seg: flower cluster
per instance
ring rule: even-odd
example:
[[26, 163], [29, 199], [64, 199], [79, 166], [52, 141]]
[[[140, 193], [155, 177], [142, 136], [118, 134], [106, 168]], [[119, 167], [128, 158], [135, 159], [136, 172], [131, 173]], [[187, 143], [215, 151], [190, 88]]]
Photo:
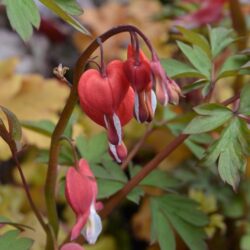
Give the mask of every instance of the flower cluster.
[[[174, 104], [178, 104], [181, 92], [179, 86], [167, 76], [154, 50], [150, 47], [152, 58], [150, 61], [140, 49], [138, 43], [138, 39], [132, 39], [127, 51], [127, 59], [125, 62], [118, 60], [113, 60], [106, 66], [102, 64], [99, 70], [95, 69], [89, 69], [84, 72], [79, 80], [78, 89], [80, 104], [84, 112], [96, 123], [106, 128], [109, 142], [109, 150], [114, 159], [119, 163], [123, 161], [127, 154], [127, 149], [123, 142], [123, 134], [122, 127], [130, 121], [134, 115], [137, 121], [141, 123], [152, 121], [156, 109], [157, 99], [163, 105], [167, 105], [169, 101]], [[135, 33], [133, 36], [136, 37]]]

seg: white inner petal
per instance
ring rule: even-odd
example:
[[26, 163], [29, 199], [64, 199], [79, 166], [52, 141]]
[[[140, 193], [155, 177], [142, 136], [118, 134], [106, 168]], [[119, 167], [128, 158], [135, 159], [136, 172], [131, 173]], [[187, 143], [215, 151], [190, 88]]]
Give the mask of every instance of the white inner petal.
[[156, 95], [155, 94], [153, 90], [151, 90], [151, 105], [153, 112], [154, 115], [156, 109], [157, 103]]
[[116, 131], [118, 135], [118, 144], [121, 144], [122, 140], [122, 130], [120, 120], [118, 116], [114, 113], [113, 116], [113, 120]]
[[104, 120], [106, 128], [108, 129], [108, 124], [107, 119], [105, 114], [104, 116]]
[[134, 99], [135, 97], [134, 102], [134, 110], [136, 118], [136, 120], [140, 122], [139, 113], [139, 100], [137, 92], [135, 92], [135, 94]]
[[110, 143], [109, 142], [109, 146], [110, 150], [112, 153], [116, 161], [116, 162], [121, 163], [121, 161], [118, 155], [117, 156], [116, 146]]
[[82, 229], [81, 233], [85, 238], [88, 242], [90, 244], [95, 244], [96, 241], [102, 230], [102, 223], [99, 215], [96, 213], [94, 201], [93, 201], [90, 208], [90, 214], [87, 222], [83, 229]]
[[169, 99], [167, 89], [165, 85], [165, 83], [163, 80], [161, 84], [165, 99], [164, 97], [164, 104], [162, 105], [166, 106], [168, 103]]

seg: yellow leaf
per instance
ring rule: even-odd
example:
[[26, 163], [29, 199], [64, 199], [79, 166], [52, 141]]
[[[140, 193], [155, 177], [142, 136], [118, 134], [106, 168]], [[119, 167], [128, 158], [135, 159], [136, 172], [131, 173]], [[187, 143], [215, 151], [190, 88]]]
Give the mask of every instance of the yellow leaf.
[[[30, 75], [15, 75], [13, 72], [16, 62], [14, 59], [0, 62], [7, 71], [8, 73], [4, 74], [0, 72], [0, 103], [14, 113], [15, 113], [19, 120], [31, 120], [35, 121], [39, 120], [46, 119], [56, 122], [58, 119], [58, 113], [63, 109], [67, 97], [69, 93], [68, 87], [60, 83], [54, 79], [46, 79], [41, 76], [36, 74]], [[24, 129], [23, 138], [23, 143], [35, 145], [39, 147], [45, 148], [49, 147], [50, 139], [31, 131]], [[0, 139], [0, 159], [6, 159], [11, 155], [5, 144]]]

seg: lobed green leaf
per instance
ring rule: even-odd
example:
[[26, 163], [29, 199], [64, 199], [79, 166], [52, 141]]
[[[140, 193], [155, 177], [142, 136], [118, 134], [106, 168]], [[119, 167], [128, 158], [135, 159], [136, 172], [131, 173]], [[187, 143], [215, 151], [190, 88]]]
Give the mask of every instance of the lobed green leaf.
[[3, 250], [30, 250], [33, 243], [33, 240], [32, 240], [28, 238], [23, 238], [19, 237], [19, 231], [17, 230], [7, 231], [4, 235], [1, 235], [0, 240], [0, 249]]
[[41, 120], [39, 121], [22, 121], [21, 124], [24, 128], [28, 129], [33, 131], [44, 135], [47, 136], [51, 137], [52, 134], [55, 128], [55, 124], [49, 120]]
[[221, 105], [217, 104], [204, 104], [194, 108], [194, 110], [200, 115], [191, 120], [191, 121], [184, 130], [183, 133], [190, 134], [197, 134], [207, 132], [217, 128], [222, 125], [230, 119], [233, 115], [232, 111], [229, 109]]
[[83, 11], [81, 7], [77, 2], [76, 0], [54, 0], [57, 4], [59, 6], [66, 12], [71, 15], [76, 16], [83, 14]]
[[173, 78], [188, 77], [200, 77], [204, 78], [206, 76], [204, 75], [192, 67], [184, 63], [178, 61], [174, 59], [162, 59], [161, 62], [168, 75]]
[[176, 248], [173, 231], [174, 228], [191, 250], [202, 250], [207, 248], [204, 241], [205, 235], [203, 227], [208, 224], [208, 219], [206, 215], [201, 212], [198, 208], [198, 204], [192, 200], [188, 198], [179, 195], [169, 194], [161, 197], [151, 198], [151, 209], [152, 217], [151, 236], [152, 240], [158, 240], [162, 250], [171, 250]]
[[234, 30], [221, 27], [217, 27], [219, 28], [209, 28], [209, 34], [210, 42], [212, 53], [212, 57], [214, 58], [224, 49], [230, 44], [234, 42], [236, 40], [232, 37], [233, 31]]
[[211, 61], [205, 52], [199, 47], [195, 45], [192, 47], [182, 42], [178, 42], [180, 41], [177, 42], [178, 46], [188, 59], [193, 66], [203, 75], [204, 75], [207, 80], [210, 80], [211, 70]]
[[246, 84], [242, 89], [241, 91], [240, 100], [239, 112], [242, 114], [246, 115], [250, 115], [250, 84]]
[[6, 6], [7, 15], [11, 25], [14, 30], [16, 30], [23, 40], [26, 41], [30, 38], [32, 34], [33, 28], [32, 26], [38, 28], [40, 24], [40, 16], [38, 8], [35, 4], [33, 0], [4, 0], [3, 2]]
[[59, 6], [57, 2], [54, 0], [38, 0], [42, 3], [48, 8], [60, 17], [66, 22], [76, 29], [77, 30], [82, 33], [86, 35], [90, 35], [89, 31], [78, 21], [73, 17], [66, 12], [63, 8]]
[[191, 30], [187, 29], [186, 29], [183, 27], [177, 26], [177, 28], [183, 35], [186, 40], [186, 41], [190, 42], [190, 43], [198, 46], [206, 53], [209, 58], [211, 58], [211, 51], [210, 46], [206, 38], [198, 33], [195, 32]]
[[223, 78], [231, 76], [235, 76], [239, 73], [242, 68], [241, 67], [249, 60], [249, 56], [241, 55], [233, 55], [229, 57], [228, 57], [224, 64], [222, 66], [220, 70], [219, 71], [217, 79]]

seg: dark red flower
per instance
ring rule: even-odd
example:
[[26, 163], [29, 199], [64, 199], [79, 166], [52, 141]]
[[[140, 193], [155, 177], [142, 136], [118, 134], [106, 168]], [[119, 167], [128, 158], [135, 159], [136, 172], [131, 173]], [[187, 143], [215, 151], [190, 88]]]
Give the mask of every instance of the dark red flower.
[[142, 51], [138, 51], [131, 45], [129, 45], [127, 54], [128, 58], [124, 63], [124, 70], [126, 74], [128, 80], [133, 88], [135, 92], [134, 113], [136, 119], [140, 122], [151, 121], [153, 118], [156, 106], [156, 98], [154, 93], [152, 89], [151, 74], [151, 69], [150, 64], [148, 60]]

